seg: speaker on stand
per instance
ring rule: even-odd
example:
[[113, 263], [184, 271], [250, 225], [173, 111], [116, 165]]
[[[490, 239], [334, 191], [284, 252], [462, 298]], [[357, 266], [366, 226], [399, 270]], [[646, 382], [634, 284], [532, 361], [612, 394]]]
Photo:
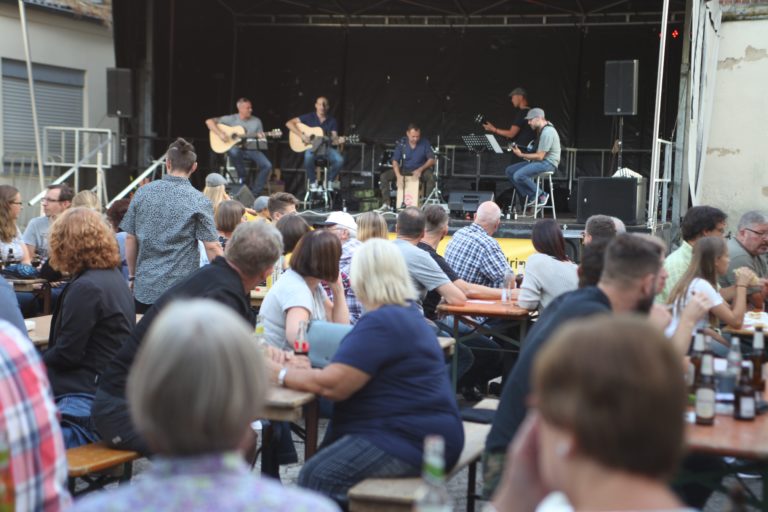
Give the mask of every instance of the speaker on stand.
[[619, 124], [617, 146], [617, 155], [618, 169], [623, 167], [622, 157], [623, 149], [623, 119], [625, 115], [637, 115], [638, 79], [639, 60], [627, 60], [625, 61], [606, 61], [605, 65], [604, 114], [608, 116], [619, 116]]

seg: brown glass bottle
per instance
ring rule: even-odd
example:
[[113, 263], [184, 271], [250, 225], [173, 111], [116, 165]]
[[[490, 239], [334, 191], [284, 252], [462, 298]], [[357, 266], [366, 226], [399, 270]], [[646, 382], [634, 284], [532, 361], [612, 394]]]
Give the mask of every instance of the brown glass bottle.
[[713, 425], [715, 413], [715, 386], [713, 364], [713, 355], [710, 353], [704, 353], [702, 357], [700, 375], [696, 389], [695, 400], [695, 404], [696, 424], [703, 425]]
[[691, 393], [695, 393], [700, 374], [702, 356], [706, 349], [704, 330], [700, 329], [695, 333], [694, 341], [689, 360], [689, 365], [688, 374], [686, 378], [690, 394]]
[[738, 420], [747, 421], [753, 421], [755, 417], [756, 406], [755, 401], [755, 391], [752, 384], [752, 376], [749, 374], [751, 365], [746, 361], [742, 368], [741, 375], [737, 386], [734, 391], [734, 418]]
[[756, 326], [753, 341], [753, 348], [749, 358], [752, 363], [753, 372], [752, 385], [755, 391], [760, 392], [765, 391], [765, 377], [764, 364], [766, 361], [766, 354], [764, 342], [764, 334], [762, 326]]

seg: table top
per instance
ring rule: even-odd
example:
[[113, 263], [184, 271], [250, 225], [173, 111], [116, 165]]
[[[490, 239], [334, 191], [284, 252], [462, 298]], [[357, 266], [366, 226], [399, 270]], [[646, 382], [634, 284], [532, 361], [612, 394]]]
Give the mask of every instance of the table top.
[[519, 306], [514, 302], [503, 303], [499, 300], [491, 300], [469, 299], [464, 305], [458, 306], [443, 304], [438, 305], [437, 311], [444, 314], [448, 314], [470, 316], [497, 317], [506, 317], [523, 318], [528, 316], [530, 311]]
[[747, 312], [744, 317], [744, 322], [741, 329], [735, 329], [725, 326], [724, 331], [740, 336], [750, 337], [754, 336], [755, 328], [758, 325], [762, 325], [764, 329], [768, 328], [768, 313], [764, 312]]
[[[52, 315], [45, 315], [26, 319], [25, 318], [25, 323], [34, 322], [34, 328], [28, 328], [28, 334], [30, 339], [36, 347], [43, 348], [48, 345], [52, 318]], [[138, 313], [136, 316], [136, 322], [138, 323], [144, 315]]]
[[716, 415], [714, 426], [704, 426], [689, 422], [686, 426], [686, 438], [688, 449], [695, 452], [706, 453], [751, 459], [768, 459], [768, 412], [757, 416], [754, 421], [737, 421], [732, 416], [722, 415]]
[[315, 395], [311, 393], [273, 386], [267, 390], [266, 403], [260, 416], [265, 419], [277, 421], [297, 421], [303, 417], [303, 407], [316, 399]]

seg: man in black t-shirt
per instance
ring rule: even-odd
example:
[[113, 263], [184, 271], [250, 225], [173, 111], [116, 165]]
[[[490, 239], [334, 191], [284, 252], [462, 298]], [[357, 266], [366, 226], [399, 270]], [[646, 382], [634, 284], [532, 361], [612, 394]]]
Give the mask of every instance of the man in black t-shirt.
[[509, 95], [512, 104], [515, 109], [515, 117], [512, 124], [509, 129], [499, 129], [490, 122], [486, 121], [482, 127], [487, 131], [506, 138], [511, 142], [515, 142], [518, 146], [525, 147], [536, 138], [534, 130], [527, 123], [526, 116], [530, 108], [528, 101], [527, 92], [521, 87], [517, 87], [511, 91]]

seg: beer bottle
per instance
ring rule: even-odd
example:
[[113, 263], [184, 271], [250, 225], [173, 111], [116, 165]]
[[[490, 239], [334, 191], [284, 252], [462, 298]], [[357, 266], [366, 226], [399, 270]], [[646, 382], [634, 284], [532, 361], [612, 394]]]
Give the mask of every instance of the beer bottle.
[[749, 357], [752, 362], [753, 374], [752, 385], [756, 392], [761, 392], [765, 390], [765, 373], [764, 364], [766, 361], [766, 355], [764, 343], [764, 334], [762, 326], [756, 326], [753, 341], [753, 349]]
[[742, 368], [741, 375], [737, 386], [734, 392], [734, 418], [738, 420], [751, 421], [755, 420], [755, 412], [756, 408], [755, 401], [755, 391], [752, 385], [752, 377], [749, 373], [750, 362], [745, 362]]
[[425, 438], [424, 445], [423, 460], [422, 483], [417, 492], [414, 511], [421, 512], [448, 512], [453, 511], [453, 505], [446, 487], [445, 478], [444, 439], [438, 435], [430, 435]]
[[695, 404], [696, 424], [703, 425], [713, 425], [715, 413], [715, 387], [713, 361], [713, 355], [710, 353], [704, 353], [702, 357], [700, 376], [695, 395]]
[[699, 329], [695, 334], [694, 341], [689, 361], [688, 372], [686, 376], [686, 381], [688, 385], [689, 392], [694, 393], [696, 389], [700, 374], [702, 356], [706, 349], [705, 338], [703, 329]]
[[15, 492], [14, 483], [10, 463], [11, 457], [9, 440], [6, 431], [0, 432], [0, 512], [11, 512], [15, 510]]
[[294, 354], [296, 355], [309, 356], [309, 343], [307, 339], [307, 322], [301, 321], [299, 325], [299, 329], [296, 338], [294, 342]]

